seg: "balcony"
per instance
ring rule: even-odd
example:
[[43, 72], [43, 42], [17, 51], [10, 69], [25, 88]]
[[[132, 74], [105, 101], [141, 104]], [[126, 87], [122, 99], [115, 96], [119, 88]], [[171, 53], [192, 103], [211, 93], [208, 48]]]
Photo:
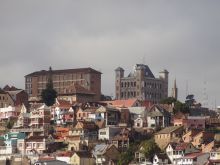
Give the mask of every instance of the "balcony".
[[45, 130], [42, 128], [21, 128], [19, 129], [12, 129], [9, 131], [14, 132], [42, 132]]

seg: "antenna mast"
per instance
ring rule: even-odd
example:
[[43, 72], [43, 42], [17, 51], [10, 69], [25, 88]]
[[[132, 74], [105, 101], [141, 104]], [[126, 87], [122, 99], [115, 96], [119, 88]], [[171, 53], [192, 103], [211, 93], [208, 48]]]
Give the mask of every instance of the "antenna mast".
[[208, 101], [207, 88], [207, 83], [205, 79], [203, 86], [204, 84], [203, 93], [203, 105], [204, 107], [208, 107]]

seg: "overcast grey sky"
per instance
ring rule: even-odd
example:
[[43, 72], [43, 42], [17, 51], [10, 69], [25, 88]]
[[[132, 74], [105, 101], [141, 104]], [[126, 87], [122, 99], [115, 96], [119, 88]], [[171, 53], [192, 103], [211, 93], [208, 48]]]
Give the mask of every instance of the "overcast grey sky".
[[217, 105], [220, 105], [220, 79], [219, 75], [220, 49], [220, 1], [216, 0], [209, 1], [195, 0], [172, 1], [142, 0], [137, 1], [121, 0], [114, 1], [102, 0], [98, 1], [94, 0], [34, 0], [21, 0], [17, 1], [7, 0], [0, 0], [0, 86], [1, 88], [6, 84], [14, 85], [20, 88], [24, 88], [24, 76], [27, 74], [37, 70], [48, 69], [50, 65], [54, 69], [60, 69], [84, 67], [92, 67], [102, 72], [102, 93], [110, 95], [114, 95], [114, 69], [119, 66], [124, 67], [127, 75], [136, 63], [143, 63], [144, 60], [157, 78], [159, 71], [165, 68], [170, 72], [170, 89], [176, 76], [180, 98], [182, 101], [186, 94], [186, 82], [188, 82], [188, 89], [189, 93], [193, 93], [198, 101], [203, 101], [203, 90], [206, 85], [210, 108], [214, 105], [216, 99]]

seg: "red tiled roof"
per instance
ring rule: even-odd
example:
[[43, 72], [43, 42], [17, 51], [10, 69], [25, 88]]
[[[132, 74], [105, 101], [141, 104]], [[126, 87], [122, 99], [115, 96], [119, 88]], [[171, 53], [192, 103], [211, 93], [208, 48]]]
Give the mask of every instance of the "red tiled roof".
[[146, 107], [147, 108], [151, 107], [153, 104], [151, 101], [145, 100], [143, 101], [141, 101], [142, 106]]
[[30, 137], [26, 140], [27, 142], [32, 141], [40, 142], [44, 140], [42, 139], [47, 139], [49, 137], [43, 136], [32, 136]]
[[135, 102], [139, 100], [137, 99], [128, 99], [126, 100], [119, 100], [107, 101], [103, 101], [103, 103], [111, 104], [112, 106], [123, 107], [130, 107], [134, 106]]
[[74, 153], [71, 151], [67, 151], [65, 152], [61, 152], [57, 153], [56, 157], [57, 156], [62, 157], [71, 157]]
[[192, 159], [197, 158], [197, 157], [202, 155], [206, 153], [197, 152], [199, 153], [191, 153], [184, 156], [184, 158], [187, 158]]
[[192, 131], [191, 129], [191, 137], [193, 137], [200, 133], [201, 131], [202, 130], [197, 130], [193, 129]]
[[[85, 88], [77, 83], [73, 83], [72, 85], [67, 88], [66, 87], [66, 91], [64, 95], [73, 94], [84, 94], [95, 95], [95, 93]], [[61, 94], [62, 96], [62, 93]]]
[[46, 156], [44, 157], [39, 157], [38, 161], [47, 161], [56, 160], [55, 157], [51, 156]]
[[56, 131], [63, 132], [68, 132], [69, 130], [69, 128], [60, 127], [56, 127]]
[[189, 144], [190, 143], [178, 143], [175, 148], [175, 150], [185, 150]]
[[[57, 70], [52, 70], [52, 74], [56, 74], [71, 73], [93, 73], [102, 74], [102, 73], [89, 67], [90, 68], [81, 68], [73, 69]], [[35, 72], [34, 72], [25, 76], [25, 77], [32, 76], [48, 75], [49, 73], [49, 71], [43, 70]]]
[[69, 101], [65, 100], [58, 100], [57, 99], [58, 105], [60, 108], [64, 108], [69, 109], [72, 105]]

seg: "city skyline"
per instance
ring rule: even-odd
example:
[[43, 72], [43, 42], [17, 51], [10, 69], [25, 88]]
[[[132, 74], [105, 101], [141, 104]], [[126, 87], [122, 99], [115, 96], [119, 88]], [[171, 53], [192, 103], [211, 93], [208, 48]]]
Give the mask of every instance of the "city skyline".
[[181, 1], [183, 2], [171, 1], [167, 2], [161, 1], [141, 1], [137, 2], [131, 1], [119, 1], [115, 2], [109, 1], [86, 1], [61, 1], [26, 1], [22, 0], [18, 2], [0, 1], [0, 8], [0, 73], [1, 78], [0, 87], [7, 85], [13, 85], [19, 88], [24, 88], [25, 82], [25, 75], [37, 70], [48, 70], [49, 66], [56, 70], [61, 69], [91, 67], [102, 72], [102, 93], [108, 95], [114, 95], [114, 85], [115, 75], [114, 70], [119, 66], [125, 69], [125, 76], [127, 76], [135, 64], [143, 63], [149, 66], [156, 77], [161, 70], [166, 69], [170, 72], [169, 85], [169, 96], [175, 79], [176, 77], [179, 97], [182, 102], [187, 94], [194, 94], [198, 102], [204, 102], [203, 98], [208, 98], [208, 106], [220, 105], [220, 89], [217, 87], [220, 82], [220, 78], [218, 78], [218, 61], [220, 61], [220, 36], [219, 31], [220, 23], [219, 6], [220, 2], [216, 1], [209, 2], [205, 1]]

